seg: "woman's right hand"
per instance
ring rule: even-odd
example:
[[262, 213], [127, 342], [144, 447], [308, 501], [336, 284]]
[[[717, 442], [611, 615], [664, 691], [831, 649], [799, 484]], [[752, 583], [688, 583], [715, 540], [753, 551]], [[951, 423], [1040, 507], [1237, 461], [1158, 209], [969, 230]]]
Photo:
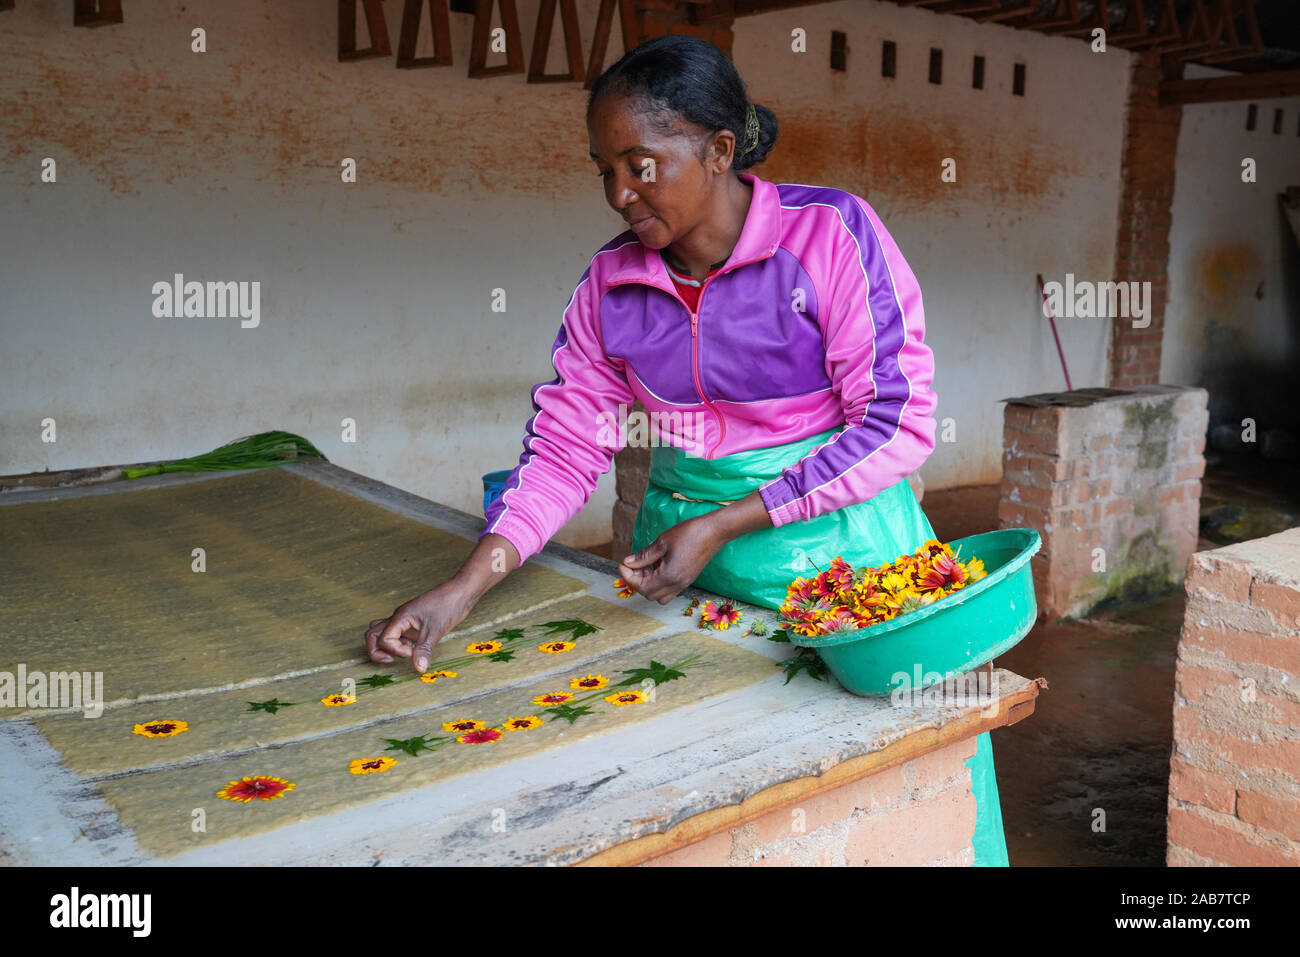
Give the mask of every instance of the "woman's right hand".
[[414, 671], [425, 672], [438, 641], [468, 616], [474, 605], [463, 586], [454, 581], [448, 581], [400, 605], [389, 618], [374, 619], [365, 633], [365, 643], [371, 661], [391, 664], [394, 656], [412, 659]]

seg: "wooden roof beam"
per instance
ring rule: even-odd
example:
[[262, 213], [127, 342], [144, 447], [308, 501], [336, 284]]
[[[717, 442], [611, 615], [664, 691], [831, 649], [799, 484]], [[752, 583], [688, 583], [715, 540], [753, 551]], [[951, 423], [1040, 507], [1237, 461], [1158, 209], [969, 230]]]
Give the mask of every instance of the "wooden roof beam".
[[[515, 0], [476, 0], [468, 76], [472, 78], [484, 78], [494, 76], [521, 73], [525, 70], [522, 49], [522, 42]], [[485, 65], [491, 33], [491, 15], [494, 2], [500, 2], [502, 28], [506, 36], [506, 47], [507, 63], [491, 67]]]
[[[574, 0], [541, 0], [527, 78], [527, 83], [585, 81], [585, 76], [582, 55], [582, 42], [577, 12]], [[557, 4], [560, 8], [569, 72], [561, 74], [544, 73]]]
[[1274, 98], [1300, 95], [1300, 69], [1197, 79], [1166, 80], [1159, 85], [1159, 102], [1161, 106]]
[[75, 0], [74, 9], [74, 26], [91, 27], [98, 27], [123, 23], [122, 0]]

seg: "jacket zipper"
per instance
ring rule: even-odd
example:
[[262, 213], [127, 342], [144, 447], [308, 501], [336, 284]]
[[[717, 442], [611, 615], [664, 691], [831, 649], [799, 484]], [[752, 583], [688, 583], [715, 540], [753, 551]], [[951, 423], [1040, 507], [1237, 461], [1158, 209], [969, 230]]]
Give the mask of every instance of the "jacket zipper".
[[[673, 295], [677, 297], [689, 314], [692, 338], [692, 351], [693, 377], [698, 397], [714, 414], [717, 418], [720, 430], [719, 439], [710, 449], [706, 458], [711, 457], [725, 438], [726, 430], [725, 419], [713, 403], [704, 396], [699, 374], [698, 351], [698, 308], [702, 305], [703, 293], [712, 279], [733, 269], [767, 258], [765, 255], [732, 266], [708, 278], [702, 284], [696, 312], [691, 312], [679, 294], [673, 289]], [[607, 288], [630, 283], [639, 283], [661, 289], [660, 285], [641, 279], [628, 279], [608, 284]]]
[[690, 313], [692, 340], [693, 375], [698, 395], [703, 402], [715, 415], [719, 425], [720, 433], [718, 441], [711, 447], [706, 458], [712, 458], [713, 454], [721, 444], [726, 434], [725, 420], [721, 413], [704, 394], [699, 374], [698, 310], [702, 303], [703, 294], [712, 277], [708, 277], [702, 284], [696, 311]]

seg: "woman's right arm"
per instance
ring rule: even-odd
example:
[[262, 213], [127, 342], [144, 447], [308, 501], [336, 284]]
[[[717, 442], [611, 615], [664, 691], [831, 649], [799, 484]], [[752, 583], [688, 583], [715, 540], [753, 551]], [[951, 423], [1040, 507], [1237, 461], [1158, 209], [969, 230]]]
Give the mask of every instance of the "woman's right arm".
[[487, 524], [475, 549], [453, 578], [399, 607], [390, 618], [374, 620], [365, 635], [371, 660], [391, 663], [393, 655], [412, 659], [416, 669], [423, 672], [438, 641], [467, 616], [482, 595], [515, 568], [542, 549], [550, 538], [584, 506], [626, 439], [616, 422], [635, 400], [623, 368], [606, 356], [600, 326], [600, 283], [594, 275], [595, 256], [565, 309], [551, 353], [555, 378], [532, 389], [534, 414], [525, 427], [524, 450], [501, 495], [486, 509]]
[[514, 545], [501, 535], [488, 534], [481, 539], [453, 578], [398, 607], [390, 618], [373, 620], [366, 634], [366, 645], [371, 661], [391, 663], [394, 656], [410, 658], [416, 671], [425, 671], [438, 641], [466, 617], [480, 598], [521, 563]]

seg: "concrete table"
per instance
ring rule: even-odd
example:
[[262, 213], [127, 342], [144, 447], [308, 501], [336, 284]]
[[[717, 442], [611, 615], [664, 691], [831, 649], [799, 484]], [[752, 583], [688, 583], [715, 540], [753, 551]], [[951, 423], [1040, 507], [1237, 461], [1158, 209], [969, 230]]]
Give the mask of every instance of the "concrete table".
[[[604, 709], [606, 716], [556, 730], [534, 749], [521, 746], [424, 784], [386, 791], [377, 784], [331, 803], [353, 785], [335, 767], [347, 741], [380, 739], [386, 729], [417, 725], [438, 711], [414, 680], [365, 700], [392, 704], [326, 727], [314, 702], [274, 715], [216, 714], [214, 703], [294, 693], [358, 670], [409, 674], [408, 666], [367, 663], [359, 640], [364, 626], [416, 592], [348, 592], [350, 567], [335, 561], [312, 583], [335, 626], [324, 651], [296, 660], [239, 631], [214, 630], [188, 658], [174, 656], [139, 674], [122, 665], [125, 698], [108, 690], [100, 718], [33, 707], [0, 709], [0, 783], [0, 859], [9, 864], [70, 865], [125, 864], [220, 865], [277, 864], [970, 864], [975, 807], [965, 760], [974, 755], [976, 735], [1029, 716], [1042, 683], [996, 668], [978, 700], [861, 698], [802, 674], [788, 682], [777, 662], [795, 653], [791, 646], [744, 634], [744, 626], [701, 632], [682, 612], [692, 597], [717, 598], [692, 589], [667, 605], [615, 596], [613, 562], [553, 543], [488, 595], [502, 593], [496, 606], [474, 614], [439, 646], [439, 655], [455, 641], [483, 639], [501, 625], [572, 613], [608, 626], [590, 639], [580, 670], [619, 672], [622, 663], [697, 645], [723, 664], [704, 684], [695, 675], [663, 684], [661, 703]], [[129, 532], [137, 528], [157, 552], [169, 529], [149, 529], [144, 492], [200, 495], [231, 479], [263, 492], [293, 475], [358, 505], [359, 520], [391, 519], [387, 542], [410, 533], [458, 537], [467, 552], [484, 521], [324, 462], [304, 461], [254, 473], [186, 473], [0, 494], [0, 527], [18, 528], [25, 505], [75, 509], [105, 495]], [[232, 806], [209, 795], [201, 810], [226, 823], [276, 811], [280, 816], [246, 833], [237, 823], [201, 831], [191, 828], [187, 803], [195, 780], [224, 782], [240, 764], [292, 764], [329, 786], [304, 784], [275, 801]], [[547, 657], [515, 671], [487, 664], [473, 673], [493, 680], [462, 699], [471, 710], [560, 681], [565, 669]], [[0, 649], [18, 647], [36, 608], [22, 605], [22, 582], [35, 583], [35, 570], [18, 565], [0, 592]], [[132, 722], [193, 712], [214, 715], [179, 737], [142, 743], [128, 732]], [[71, 667], [92, 671], [113, 642], [131, 642], [131, 635], [108, 635]], [[156, 793], [167, 832], [143, 823], [141, 801]], [[517, 576], [555, 594], [510, 593], [506, 585]], [[245, 581], [243, 588], [266, 606], [272, 583]], [[440, 757], [398, 755], [398, 763], [430, 769]], [[130, 756], [153, 745], [186, 749], [143, 760]], [[226, 530], [194, 518], [205, 540], [218, 541]], [[158, 581], [138, 598], [161, 602], [170, 586]], [[315, 554], [309, 549], [284, 563], [286, 577]], [[231, 736], [229, 747], [201, 737], [213, 727]], [[359, 548], [339, 539], [343, 556]]]

